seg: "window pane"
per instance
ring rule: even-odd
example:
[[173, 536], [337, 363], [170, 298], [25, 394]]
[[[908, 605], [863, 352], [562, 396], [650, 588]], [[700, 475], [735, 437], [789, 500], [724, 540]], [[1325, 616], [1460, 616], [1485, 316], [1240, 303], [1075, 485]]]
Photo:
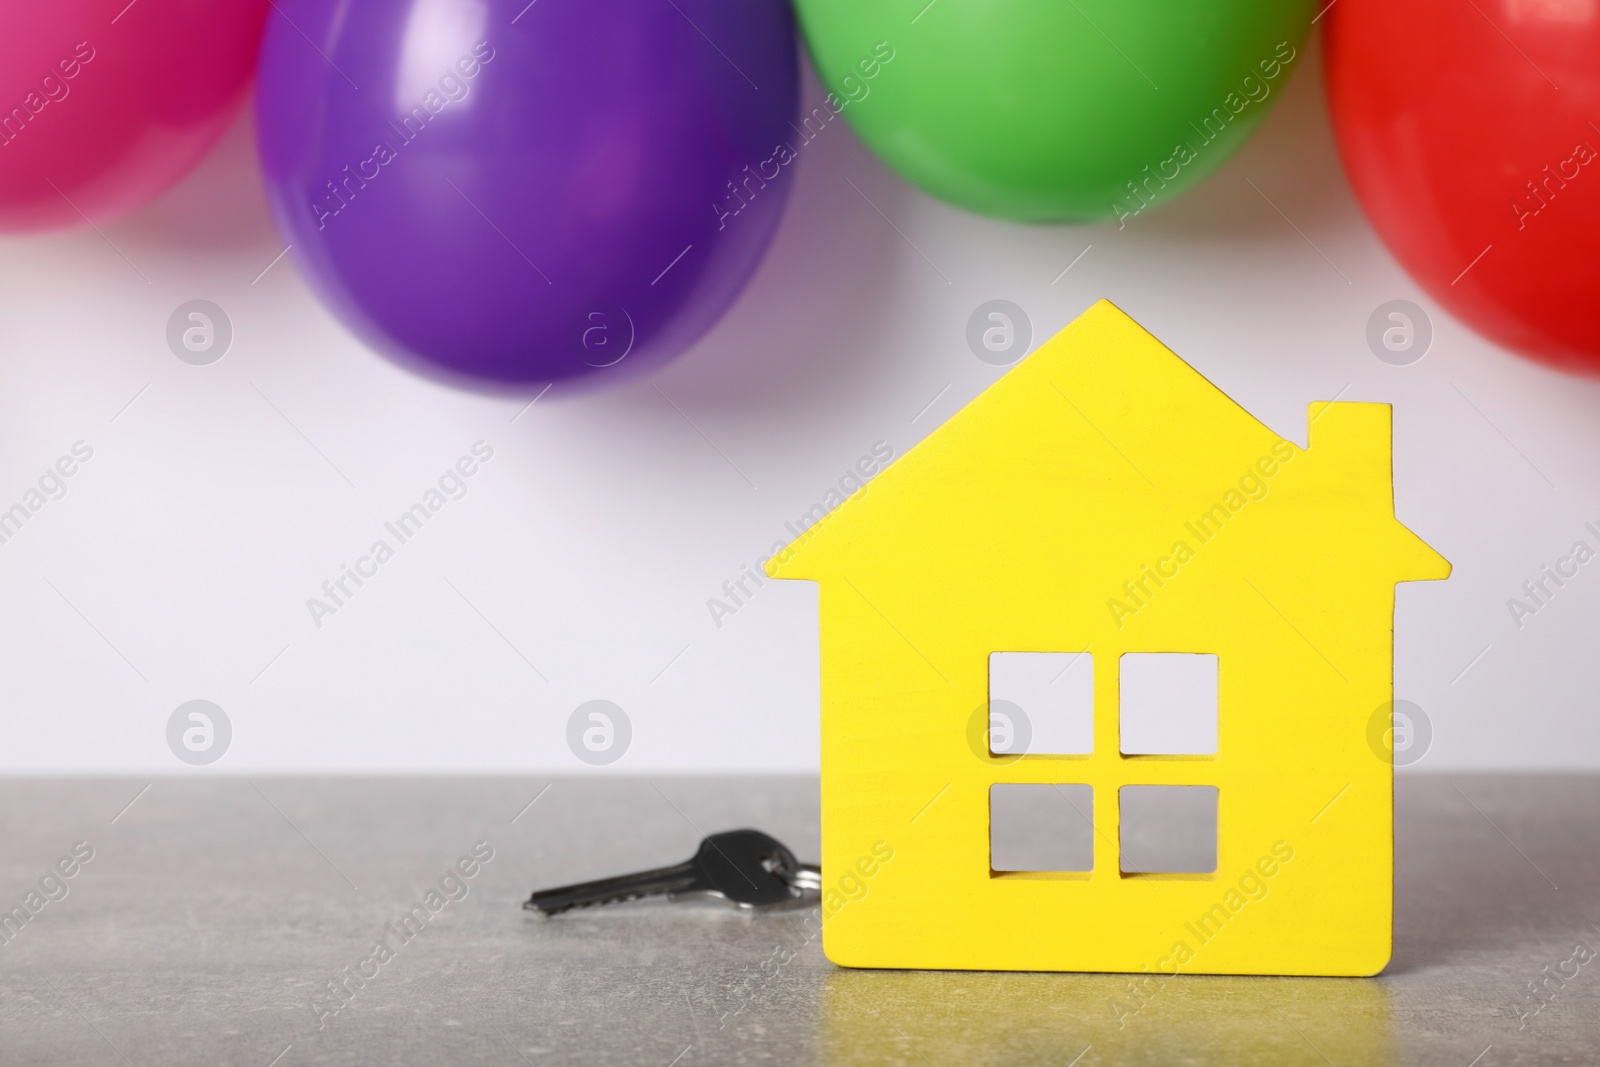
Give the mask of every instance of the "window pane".
[[1120, 749], [1126, 755], [1215, 755], [1218, 748], [1218, 656], [1211, 654], [1163, 653], [1129, 653], [1121, 656], [1119, 713]]
[[1045, 754], [1082, 755], [1093, 751], [1093, 663], [1090, 654], [1057, 652], [994, 652], [989, 656], [990, 751], [996, 755]]
[[1209, 873], [1217, 869], [1218, 791], [1215, 786], [1125, 786], [1119, 790], [1120, 818], [1120, 870], [1129, 873]]
[[995, 784], [990, 790], [991, 868], [995, 871], [1051, 871], [1070, 872], [1089, 871], [1093, 865], [1092, 787], [1084, 785]]

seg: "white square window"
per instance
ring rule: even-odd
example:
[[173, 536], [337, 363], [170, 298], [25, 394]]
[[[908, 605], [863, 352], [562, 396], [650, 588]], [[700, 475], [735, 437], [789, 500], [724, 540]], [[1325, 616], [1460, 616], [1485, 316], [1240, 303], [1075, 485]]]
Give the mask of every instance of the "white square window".
[[1211, 755], [1218, 750], [1218, 657], [1213, 654], [1166, 653], [1127, 653], [1120, 658], [1120, 751], [1127, 755]]
[[1089, 653], [1039, 652], [993, 652], [989, 658], [989, 751], [996, 755], [1046, 754], [1087, 755], [1093, 750], [1093, 661]]

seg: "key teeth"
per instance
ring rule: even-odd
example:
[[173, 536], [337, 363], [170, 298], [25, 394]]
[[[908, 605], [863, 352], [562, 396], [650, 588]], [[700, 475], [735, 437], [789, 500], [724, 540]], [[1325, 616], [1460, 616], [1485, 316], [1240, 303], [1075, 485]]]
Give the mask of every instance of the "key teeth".
[[523, 904], [524, 910], [534, 910], [548, 917], [563, 913], [567, 911], [614, 903], [621, 903], [645, 898], [655, 894], [647, 892], [629, 892], [597, 899], [573, 901], [556, 906], [547, 906], [540, 904], [535, 898], [531, 898]]
[[545, 917], [553, 916], [576, 906], [571, 904], [557, 906], [547, 906], [540, 903], [535, 899], [531, 898], [523, 903], [524, 910], [534, 911]]

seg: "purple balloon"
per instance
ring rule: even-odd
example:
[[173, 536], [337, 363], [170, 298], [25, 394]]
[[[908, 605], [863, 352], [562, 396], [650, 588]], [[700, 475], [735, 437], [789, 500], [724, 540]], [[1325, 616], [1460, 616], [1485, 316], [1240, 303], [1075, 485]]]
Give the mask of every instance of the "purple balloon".
[[604, 374], [610, 380], [651, 370], [685, 349], [717, 320], [752, 274], [774, 233], [792, 176], [792, 125], [798, 108], [798, 64], [792, 13], [782, 0], [276, 0], [262, 48], [256, 100], [260, 154], [273, 217], [303, 271], [346, 323], [375, 347], [428, 374], [475, 386], [542, 383]]

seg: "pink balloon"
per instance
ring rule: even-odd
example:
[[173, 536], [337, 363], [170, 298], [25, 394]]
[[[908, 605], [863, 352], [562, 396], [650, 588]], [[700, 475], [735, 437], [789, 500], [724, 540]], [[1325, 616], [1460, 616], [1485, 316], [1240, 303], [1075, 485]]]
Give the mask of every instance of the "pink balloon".
[[97, 222], [125, 213], [157, 196], [197, 163], [229, 122], [249, 83], [269, 0], [0, 0], [0, 183], [0, 230], [18, 232]]

